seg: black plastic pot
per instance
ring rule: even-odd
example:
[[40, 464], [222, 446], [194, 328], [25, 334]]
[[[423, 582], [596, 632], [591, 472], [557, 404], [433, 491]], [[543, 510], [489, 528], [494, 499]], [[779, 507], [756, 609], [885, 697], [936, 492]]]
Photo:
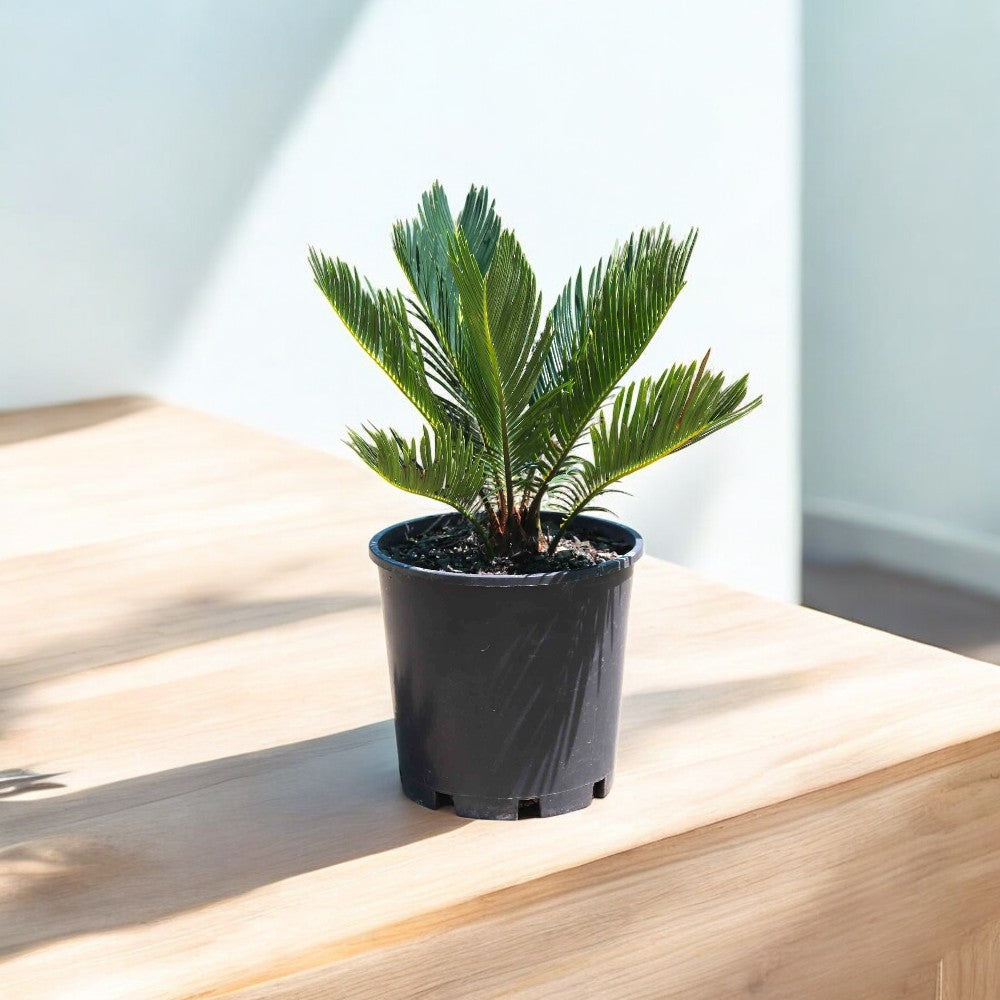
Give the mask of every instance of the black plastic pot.
[[581, 529], [593, 528], [612, 542], [620, 557], [596, 566], [563, 572], [502, 576], [459, 574], [413, 567], [390, 558], [384, 546], [443, 520], [428, 516], [389, 527], [371, 539], [370, 555], [379, 568], [402, 788], [406, 796], [432, 809], [451, 803], [458, 816], [511, 820], [528, 815], [550, 816], [583, 808], [609, 793], [614, 769], [627, 617], [633, 568], [643, 549], [642, 537], [627, 527], [597, 518], [579, 517], [575, 524]]

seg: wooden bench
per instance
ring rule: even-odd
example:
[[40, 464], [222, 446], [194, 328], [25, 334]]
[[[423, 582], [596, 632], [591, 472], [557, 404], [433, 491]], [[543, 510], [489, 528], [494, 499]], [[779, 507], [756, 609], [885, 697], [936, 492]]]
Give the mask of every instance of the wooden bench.
[[14, 998], [334, 998], [647, 997], [692, 1000], [996, 1000], [1000, 995], [1000, 674], [996, 668], [816, 613], [742, 593], [649, 557], [636, 570], [615, 792], [584, 811], [553, 819], [500, 823], [465, 821], [406, 801], [398, 785], [376, 576], [365, 543], [380, 526], [429, 508], [352, 465], [213, 418], [145, 400], [121, 399], [0, 415], [0, 690], [0, 768], [26, 768], [55, 777], [0, 792], [0, 996]]

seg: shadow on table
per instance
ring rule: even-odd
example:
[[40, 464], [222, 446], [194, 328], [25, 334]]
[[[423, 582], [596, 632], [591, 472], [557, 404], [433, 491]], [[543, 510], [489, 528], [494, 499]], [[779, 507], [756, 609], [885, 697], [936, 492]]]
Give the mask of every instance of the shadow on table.
[[624, 697], [622, 715], [623, 723], [634, 729], [667, 726], [700, 717], [726, 713], [762, 701], [774, 698], [821, 683], [824, 677], [829, 678], [832, 673], [828, 665], [816, 668], [706, 683], [692, 686], [641, 691]]
[[[324, 737], [179, 768], [42, 800], [0, 802], [0, 955], [8, 955], [71, 936], [142, 924], [204, 907], [286, 879], [452, 832], [467, 823], [447, 810], [431, 812], [404, 799], [399, 786], [392, 721], [385, 720]], [[625, 728], [634, 732], [730, 710], [814, 682], [823, 671], [807, 671], [630, 695], [624, 705]], [[328, 905], [349, 905], [333, 899]]]
[[234, 600], [216, 594], [171, 602], [111, 628], [106, 633], [62, 636], [22, 657], [0, 661], [0, 691], [67, 675], [92, 668], [131, 661], [202, 643], [361, 608], [378, 606], [379, 599], [376, 593], [318, 593], [273, 600]]
[[[362, 608], [378, 606], [378, 595], [330, 593], [320, 593], [275, 600], [233, 600], [210, 595], [197, 599], [171, 602], [98, 635], [58, 637], [27, 656], [0, 660], [0, 734], [7, 730], [20, 712], [23, 693], [32, 685], [94, 668], [127, 662], [203, 643]], [[25, 765], [25, 761], [0, 759], [0, 768]]]
[[157, 404], [154, 399], [138, 396], [120, 396], [0, 413], [0, 446], [66, 433], [114, 420], [146, 409]]
[[[289, 878], [454, 831], [466, 822], [445, 811], [430, 812], [404, 798], [399, 787], [392, 721], [386, 720], [321, 738], [188, 766], [47, 799], [0, 802], [0, 955], [9, 955], [61, 938], [154, 921], [222, 901]], [[329, 900], [329, 906], [349, 905], [347, 900]]]

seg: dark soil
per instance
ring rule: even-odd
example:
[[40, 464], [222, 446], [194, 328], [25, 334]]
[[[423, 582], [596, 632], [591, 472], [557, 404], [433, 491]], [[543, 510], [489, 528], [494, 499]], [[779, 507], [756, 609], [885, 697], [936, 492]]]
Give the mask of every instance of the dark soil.
[[568, 531], [561, 540], [556, 553], [522, 553], [488, 556], [478, 535], [466, 524], [443, 524], [412, 535], [386, 547], [387, 554], [400, 562], [418, 567], [455, 573], [501, 575], [554, 572], [588, 567], [614, 559], [620, 554], [611, 540], [596, 532], [584, 531]]

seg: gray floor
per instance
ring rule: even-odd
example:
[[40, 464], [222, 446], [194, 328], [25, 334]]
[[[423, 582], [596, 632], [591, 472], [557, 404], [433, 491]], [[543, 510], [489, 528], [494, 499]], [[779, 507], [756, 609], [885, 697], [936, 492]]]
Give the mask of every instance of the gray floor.
[[803, 569], [803, 604], [845, 618], [1000, 665], [1000, 600], [927, 580], [861, 564], [830, 565], [807, 562]]

